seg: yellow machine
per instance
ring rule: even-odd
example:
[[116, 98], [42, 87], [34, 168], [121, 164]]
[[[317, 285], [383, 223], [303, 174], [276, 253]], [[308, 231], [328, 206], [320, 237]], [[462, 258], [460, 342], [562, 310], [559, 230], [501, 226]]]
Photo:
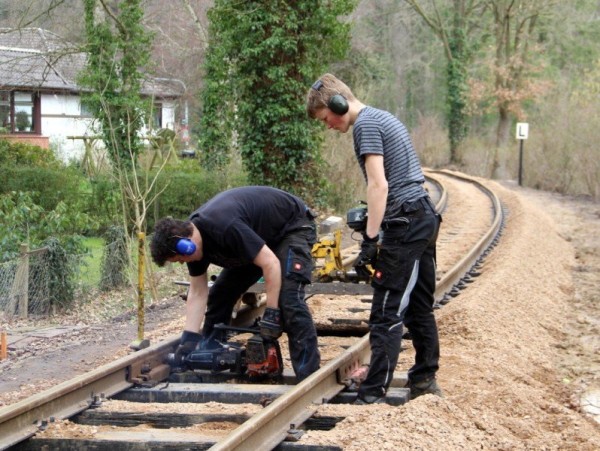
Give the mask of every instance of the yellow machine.
[[339, 229], [333, 232], [333, 235], [327, 235], [320, 239], [312, 248], [312, 255], [315, 260], [322, 259], [322, 265], [318, 265], [313, 275], [316, 282], [331, 282], [337, 273], [344, 270], [341, 252], [341, 243], [342, 231]]
[[[346, 282], [356, 283], [362, 281], [367, 282], [371, 279], [366, 280], [358, 275], [353, 267], [355, 261], [359, 250], [357, 246], [344, 250], [345, 256], [342, 255], [341, 244], [341, 230], [338, 230], [333, 233], [333, 237], [327, 236], [320, 239], [312, 248], [312, 255], [316, 265], [316, 268], [313, 273], [313, 283]], [[369, 273], [373, 274], [373, 268], [368, 264]]]

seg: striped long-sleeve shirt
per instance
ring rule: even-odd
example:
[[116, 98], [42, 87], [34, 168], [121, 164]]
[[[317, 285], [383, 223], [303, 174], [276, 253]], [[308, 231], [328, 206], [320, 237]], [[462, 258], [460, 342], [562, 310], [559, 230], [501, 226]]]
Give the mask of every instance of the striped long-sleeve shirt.
[[412, 144], [408, 131], [402, 122], [388, 112], [367, 106], [360, 111], [353, 127], [354, 150], [365, 179], [367, 179], [365, 164], [365, 155], [372, 154], [383, 155], [385, 176], [388, 183], [388, 194], [386, 206], [385, 217], [390, 218], [397, 215], [402, 204], [406, 202], [411, 202], [428, 195], [423, 186], [424, 178], [420, 163]]

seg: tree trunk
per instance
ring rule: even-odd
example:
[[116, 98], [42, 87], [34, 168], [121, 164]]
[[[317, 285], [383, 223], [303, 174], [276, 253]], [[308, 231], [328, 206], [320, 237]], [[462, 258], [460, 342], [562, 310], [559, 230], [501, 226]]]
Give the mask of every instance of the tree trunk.
[[454, 15], [448, 43], [450, 54], [448, 62], [448, 85], [449, 127], [450, 157], [451, 163], [460, 164], [460, 158], [458, 154], [458, 148], [467, 135], [468, 127], [468, 118], [466, 112], [466, 101], [468, 89], [467, 78], [468, 80], [467, 68], [469, 64], [469, 52], [467, 48], [467, 40], [466, 21], [464, 15], [464, 2], [460, 0], [454, 0]]
[[501, 105], [498, 109], [498, 120], [496, 138], [496, 147], [503, 147], [507, 145], [509, 140], [510, 132], [510, 128], [511, 122], [509, 112], [506, 106]]
[[500, 160], [500, 150], [507, 146], [509, 138], [511, 121], [508, 109], [504, 104], [498, 107], [498, 116], [499, 114], [496, 136], [496, 145], [494, 151], [494, 156], [491, 171], [491, 177], [495, 179], [500, 179], [506, 177], [506, 168], [504, 162]]

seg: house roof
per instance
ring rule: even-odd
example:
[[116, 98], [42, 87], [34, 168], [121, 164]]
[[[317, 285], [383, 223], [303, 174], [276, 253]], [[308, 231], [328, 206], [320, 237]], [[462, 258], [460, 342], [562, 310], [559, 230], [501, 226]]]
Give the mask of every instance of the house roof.
[[[18, 29], [0, 28], [0, 89], [24, 89], [57, 90], [75, 92], [79, 92], [83, 90], [76, 82], [77, 74], [85, 67], [87, 55], [76, 46], [64, 40], [54, 33], [38, 28], [30, 28]], [[148, 77], [144, 82], [142, 89], [143, 94], [166, 98], [176, 98], [184, 95], [185, 87], [181, 81], [174, 79]]]

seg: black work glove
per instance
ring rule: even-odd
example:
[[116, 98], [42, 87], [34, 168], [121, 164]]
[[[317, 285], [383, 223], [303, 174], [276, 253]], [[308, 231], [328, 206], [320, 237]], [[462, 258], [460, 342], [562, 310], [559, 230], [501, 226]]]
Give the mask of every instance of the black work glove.
[[177, 364], [181, 364], [186, 356], [198, 347], [198, 346], [203, 340], [203, 336], [202, 334], [184, 330], [182, 334], [180, 339], [180, 343], [177, 348], [175, 352], [175, 356], [174, 360]]
[[362, 279], [368, 279], [371, 275], [370, 271], [366, 267], [366, 265], [374, 265], [377, 259], [379, 234], [373, 238], [368, 237], [365, 232], [363, 235], [363, 240], [361, 244], [361, 250], [355, 262], [355, 269], [358, 276]]
[[280, 309], [267, 307], [262, 318], [258, 323], [260, 330], [260, 335], [265, 339], [270, 340], [279, 338], [282, 334], [281, 320], [281, 316]]

